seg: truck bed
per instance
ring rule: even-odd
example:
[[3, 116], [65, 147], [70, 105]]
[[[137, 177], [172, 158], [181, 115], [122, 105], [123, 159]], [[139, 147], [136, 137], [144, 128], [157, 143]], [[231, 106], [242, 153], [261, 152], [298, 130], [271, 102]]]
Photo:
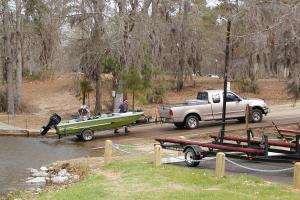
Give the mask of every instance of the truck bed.
[[163, 109], [168, 109], [173, 107], [177, 107], [190, 106], [201, 105], [208, 104], [208, 101], [192, 100], [188, 100], [184, 103], [168, 104], [164, 104], [160, 105], [160, 108]]

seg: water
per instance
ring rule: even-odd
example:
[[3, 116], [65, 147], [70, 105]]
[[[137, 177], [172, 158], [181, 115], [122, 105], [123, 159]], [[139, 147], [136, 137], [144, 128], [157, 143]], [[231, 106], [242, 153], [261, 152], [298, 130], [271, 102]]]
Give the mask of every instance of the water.
[[61, 160], [65, 160], [74, 158], [78, 157], [89, 156], [91, 151], [81, 143], [64, 140], [53, 139], [45, 138], [33, 138], [19, 137], [1, 136], [0, 139], [0, 196], [9, 192], [17, 190], [26, 188], [25, 180], [29, 176], [29, 172], [26, 168], [35, 168], [39, 169], [41, 166], [46, 165], [55, 161]]

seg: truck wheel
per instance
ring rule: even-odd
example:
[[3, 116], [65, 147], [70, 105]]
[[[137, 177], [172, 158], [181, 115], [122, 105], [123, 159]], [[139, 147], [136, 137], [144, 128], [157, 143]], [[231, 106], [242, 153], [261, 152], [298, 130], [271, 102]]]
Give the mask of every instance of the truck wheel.
[[254, 123], [261, 122], [263, 117], [262, 111], [259, 109], [254, 109], [252, 112], [251, 117], [251, 121]]
[[[186, 165], [190, 167], [194, 167], [198, 166], [200, 162], [199, 160], [201, 159], [200, 155], [197, 155], [193, 148], [188, 148], [184, 151], [185, 155], [185, 161]], [[193, 161], [196, 160], [198, 161]]]
[[193, 115], [188, 116], [185, 120], [185, 127], [189, 129], [193, 129], [198, 128], [199, 124], [199, 120], [197, 116]]
[[86, 129], [81, 132], [81, 136], [84, 141], [91, 141], [94, 137], [94, 132], [90, 129]]
[[179, 129], [183, 129], [185, 125], [183, 124], [185, 123], [174, 123], [175, 126]]

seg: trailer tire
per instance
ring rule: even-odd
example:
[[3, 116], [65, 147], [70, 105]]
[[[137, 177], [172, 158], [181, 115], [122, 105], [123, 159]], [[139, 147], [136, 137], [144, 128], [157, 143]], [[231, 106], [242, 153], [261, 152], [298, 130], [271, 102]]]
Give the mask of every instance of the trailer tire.
[[[185, 162], [187, 166], [191, 167], [195, 167], [199, 165], [200, 161], [199, 161], [201, 158], [200, 154], [197, 154], [193, 148], [191, 147], [187, 148], [184, 152], [185, 156]], [[198, 161], [194, 161], [194, 160], [198, 160]]]
[[91, 141], [94, 137], [94, 131], [90, 129], [85, 129], [81, 132], [81, 136], [84, 141]]
[[190, 115], [186, 117], [185, 122], [185, 127], [188, 129], [195, 129], [199, 127], [199, 118], [195, 115]]
[[254, 109], [251, 114], [251, 122], [255, 123], [260, 122], [261, 122], [263, 118], [263, 114], [261, 110], [259, 109]]

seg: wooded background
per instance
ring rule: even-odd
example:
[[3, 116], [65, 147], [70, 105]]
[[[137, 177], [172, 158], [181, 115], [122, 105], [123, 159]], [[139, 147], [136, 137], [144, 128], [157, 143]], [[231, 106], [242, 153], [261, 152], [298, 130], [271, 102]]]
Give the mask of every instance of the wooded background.
[[226, 31], [226, 20], [215, 21], [219, 16], [232, 21], [229, 68], [229, 75], [232, 80], [245, 81], [255, 87], [256, 80], [260, 78], [286, 78], [288, 82], [288, 89], [295, 99], [299, 98], [300, 78], [299, 54], [300, 24], [300, 0], [220, 0], [214, 7], [207, 7], [206, 0], [1, 0], [0, 11], [1, 24], [0, 29], [0, 57], [0, 78], [2, 86], [0, 90], [0, 107], [10, 113], [14, 113], [20, 107], [22, 94], [21, 86], [23, 77], [38, 76], [43, 78], [43, 74], [58, 72], [80, 72], [84, 75], [84, 79], [92, 82], [95, 87], [95, 111], [101, 111], [102, 107], [101, 92], [101, 73], [110, 73], [113, 78], [113, 90], [135, 93], [143, 91], [148, 102], [161, 102], [160, 96], [164, 89], [164, 82], [171, 76], [177, 81], [175, 86], [178, 91], [184, 89], [184, 78], [209, 74], [215, 74], [222, 76], [224, 68], [224, 55]]

